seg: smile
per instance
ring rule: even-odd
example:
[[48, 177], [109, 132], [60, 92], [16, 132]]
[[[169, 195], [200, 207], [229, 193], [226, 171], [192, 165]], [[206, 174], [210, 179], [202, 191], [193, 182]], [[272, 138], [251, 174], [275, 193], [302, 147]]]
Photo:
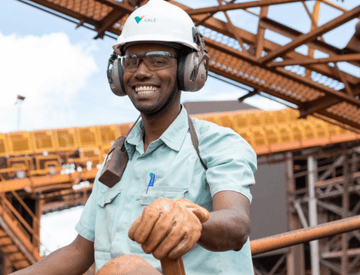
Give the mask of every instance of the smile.
[[136, 89], [135, 90], [138, 95], [149, 95], [155, 93], [158, 89], [158, 87], [154, 86], [138, 86], [134, 88]]

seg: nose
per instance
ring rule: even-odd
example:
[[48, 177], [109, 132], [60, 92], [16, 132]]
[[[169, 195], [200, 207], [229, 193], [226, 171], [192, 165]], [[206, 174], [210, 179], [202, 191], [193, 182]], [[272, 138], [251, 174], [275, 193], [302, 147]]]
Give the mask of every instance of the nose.
[[152, 75], [151, 71], [149, 70], [143, 61], [144, 60], [140, 60], [138, 67], [134, 74], [134, 77], [141, 79], [146, 78], [150, 78]]

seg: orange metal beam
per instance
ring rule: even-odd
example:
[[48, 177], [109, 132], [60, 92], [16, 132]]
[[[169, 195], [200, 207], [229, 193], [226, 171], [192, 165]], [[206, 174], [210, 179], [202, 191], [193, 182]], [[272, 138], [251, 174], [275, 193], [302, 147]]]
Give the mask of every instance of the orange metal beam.
[[[190, 15], [193, 15], [204, 14], [222, 11], [226, 11], [240, 9], [244, 9], [254, 7], [259, 7], [273, 5], [291, 3], [295, 2], [299, 2], [302, 0], [264, 0], [260, 1], [254, 1], [243, 3], [233, 4], [229, 4], [222, 6], [215, 6], [211, 7], [188, 10], [185, 11]], [[304, 1], [308, 1], [310, 0], [306, 0]]]
[[360, 53], [355, 53], [357, 54], [348, 54], [332, 56], [327, 58], [311, 59], [313, 58], [303, 59], [297, 59], [287, 60], [279, 62], [272, 62], [267, 65], [270, 67], [275, 67], [293, 65], [297, 65], [316, 64], [320, 64], [332, 62], [353, 61], [360, 61]]
[[[300, 108], [300, 116], [301, 118], [305, 118], [305, 117], [321, 110], [324, 110], [340, 102], [339, 99], [331, 97], [327, 97], [326, 101], [323, 97], [321, 97], [314, 100], [306, 103], [307, 107], [303, 109]], [[358, 88], [353, 89], [353, 93], [356, 95], [360, 94], [360, 87], [356, 87]], [[346, 92], [343, 88], [342, 92]]]
[[[281, 34], [294, 40], [295, 39], [305, 34], [303, 33], [290, 27], [273, 20], [266, 17], [262, 17], [259, 23], [259, 24], [265, 28]], [[306, 42], [307, 45], [311, 47], [319, 50], [330, 55], [335, 55], [342, 54], [342, 49], [340, 49], [332, 45], [326, 43], [326, 42], [315, 39], [314, 40]], [[293, 53], [295, 52], [291, 52], [289, 53]]]
[[[315, 114], [313, 114], [313, 115], [320, 118], [333, 124], [337, 124], [346, 129], [350, 129], [349, 128], [348, 126], [353, 127], [355, 127], [350, 130], [357, 133], [359, 133], [360, 131], [360, 127], [359, 127], [355, 125], [358, 125], [359, 119], [357, 119], [358, 121], [354, 123], [354, 121], [350, 120], [339, 114], [332, 113], [334, 112], [332, 111], [328, 111], [328, 110], [333, 108], [334, 107], [338, 107], [335, 105], [330, 107], [326, 110], [320, 110]], [[359, 113], [360, 108], [354, 109], [354, 106], [347, 106], [347, 108], [343, 107], [343, 103], [342, 106], [342, 111], [347, 111], [353, 114]], [[322, 116], [322, 117], [318, 116], [316, 116], [318, 114]], [[356, 115], [355, 117], [359, 118], [360, 117]], [[326, 118], [324, 118], [325, 115]]]
[[115, 9], [120, 10], [123, 12], [130, 13], [134, 11], [135, 9], [135, 8], [125, 2], [119, 2], [112, 0], [94, 0], [100, 3], [104, 4]]
[[35, 177], [20, 179], [15, 179], [3, 181], [0, 182], [0, 192], [8, 192], [14, 190], [29, 189], [38, 187], [43, 186], [48, 186], [55, 185], [61, 183], [61, 184], [72, 182], [79, 178], [82, 180], [95, 178], [96, 174], [98, 170], [94, 168], [89, 171], [84, 169], [81, 173], [77, 171], [71, 174], [64, 174], [50, 175]]
[[0, 213], [1, 211], [0, 220], [0, 225], [6, 232], [11, 238], [12, 240], [32, 264], [40, 260], [41, 258], [38, 252], [28, 239], [26, 239], [24, 235], [20, 229], [5, 211], [6, 210], [1, 207], [0, 208]]
[[260, 20], [259, 20], [257, 32], [256, 37], [255, 52], [255, 56], [256, 58], [260, 58], [264, 49], [264, 43], [265, 37], [264, 39], [265, 32], [265, 28], [260, 25], [261, 19], [267, 16], [268, 10], [268, 6], [265, 6], [261, 8], [260, 13]]
[[270, 53], [259, 60], [261, 63], [265, 64], [277, 57], [285, 54], [293, 50], [299, 46], [315, 39], [319, 36], [345, 23], [356, 17], [360, 15], [360, 6], [357, 7], [344, 13], [344, 14], [313, 30], [306, 34], [304, 34], [295, 39], [291, 42], [280, 48]]
[[328, 5], [341, 11], [345, 12], [348, 10], [331, 2], [327, 0], [319, 0], [322, 2]]
[[251, 247], [252, 255], [256, 255], [270, 251], [276, 250], [282, 248], [291, 246], [302, 243], [308, 242], [314, 240], [328, 237], [360, 229], [360, 216], [356, 216], [349, 218], [343, 219], [332, 222], [326, 223], [316, 226], [292, 231], [256, 240], [251, 241]]
[[[262, 17], [259, 21], [259, 25], [266, 29], [268, 29], [288, 37], [294, 39], [304, 34], [289, 27], [266, 17]], [[334, 46], [321, 41], [315, 39], [315, 40], [306, 43], [309, 47], [313, 48], [328, 54], [331, 56], [334, 55], [338, 55], [342, 54], [342, 50]], [[338, 75], [333, 72], [332, 68], [327, 65], [323, 64], [303, 64], [306, 68], [320, 73], [337, 80], [341, 80]], [[283, 56], [282, 55], [283, 59], [295, 59], [299, 60], [303, 59], [307, 60], [307, 56], [296, 52], [297, 51], [291, 51]], [[273, 51], [279, 48], [281, 46], [270, 41], [266, 41], [267, 45], [271, 45], [271, 47], [268, 46], [264, 49], [267, 51]], [[345, 77], [349, 83], [354, 84], [358, 83], [358, 78], [352, 75], [345, 73]], [[359, 62], [349, 61], [356, 66], [359, 66]]]
[[[195, 15], [191, 17], [197, 25], [201, 23], [205, 27], [214, 30], [227, 36], [235, 38], [231, 32], [227, 28], [226, 23], [207, 15], [205, 17], [201, 15]], [[261, 27], [268, 28], [291, 38], [301, 36], [304, 34], [265, 17], [261, 17], [259, 24]], [[310, 46], [330, 54], [340, 54], [340, 49], [320, 41], [315, 40], [307, 44]], [[337, 74], [335, 74], [331, 68], [324, 64], [315, 64], [311, 65], [306, 65], [307, 68], [315, 71], [338, 80], [340, 80]], [[255, 45], [257, 42], [257, 36], [238, 27], [238, 33], [244, 42], [250, 45]], [[273, 51], [281, 47], [280, 45], [265, 39], [264, 42], [264, 51]], [[291, 59], [300, 59], [307, 57], [294, 51], [291, 51], [284, 56], [284, 58]], [[352, 84], [357, 84], [359, 79], [349, 74], [345, 74], [347, 81]], [[187, 6], [176, 3], [176, 5], [186, 10], [189, 8]], [[206, 22], [202, 21], [206, 18]]]
[[105, 31], [109, 29], [111, 27], [119, 20], [127, 14], [122, 12], [116, 9], [115, 9], [112, 11], [99, 23], [100, 27], [96, 30], [98, 34], [96, 35], [94, 39], [103, 38]]
[[[244, 43], [241, 37], [238, 32], [239, 32], [239, 29], [234, 26], [231, 21], [229, 16], [228, 15], [226, 11], [223, 12], [226, 18], [227, 22], [228, 29], [230, 29], [233, 34], [238, 42], [242, 50], [241, 53], [247, 56], [249, 56], [249, 54], [247, 50], [244, 45]], [[218, 0], [219, 5], [221, 6], [221, 0]]]
[[[258, 41], [260, 37], [235, 26], [235, 31], [231, 33], [226, 23], [209, 16], [217, 12], [255, 7], [261, 7], [265, 8], [271, 5], [296, 2], [302, 3], [302, 1], [276, 0], [265, 0], [259, 1], [251, 0], [247, 2], [235, 4], [231, 1], [227, 1], [228, 4], [202, 9], [194, 10], [173, 0], [172, 3], [188, 11], [195, 23], [201, 22], [204, 27], [210, 29], [210, 38], [213, 31], [224, 35], [224, 40], [216, 50], [212, 49], [212, 59], [224, 67], [211, 66], [212, 71], [230, 79], [249, 85], [255, 89], [297, 105], [299, 109], [307, 108], [308, 103], [320, 97], [325, 100], [336, 98], [340, 103], [314, 115], [321, 115], [337, 121], [340, 126], [346, 124], [350, 127], [360, 129], [360, 122], [357, 118], [360, 108], [359, 100], [348, 95], [349, 93], [341, 93], [316, 81], [288, 71], [282, 68], [275, 68], [259, 65], [256, 57], [251, 56], [247, 57], [238, 53], [236, 58], [227, 54], [228, 46], [228, 38], [236, 38], [252, 47], [259, 46], [263, 43], [263, 50], [269, 53], [265, 58], [290, 45], [282, 47], [268, 40]], [[99, 37], [112, 33], [117, 35], [121, 33], [123, 21], [126, 16], [117, 21], [116, 10], [125, 14], [129, 13], [135, 9], [126, 2], [120, 2], [113, 0], [94, 0], [84, 1], [80, 0], [64, 1], [42, 0], [25, 0], [29, 2], [32, 1], [61, 13], [85, 23], [84, 28], [89, 24], [95, 26], [92, 30], [97, 31]], [[316, 39], [326, 27], [330, 29], [348, 20], [357, 8], [347, 12], [330, 22], [306, 34], [297, 33], [293, 30], [280, 24], [269, 23], [270, 19], [260, 16], [260, 29], [268, 28], [290, 37], [295, 42], [305, 43], [309, 46], [332, 55], [341, 54], [341, 50]], [[356, 97], [353, 85], [360, 83], [358, 77], [343, 72], [339, 76], [333, 68], [325, 64], [303, 64], [308, 71], [316, 72], [340, 82], [346, 81]], [[300, 59], [305, 56], [287, 48], [281, 56], [285, 59]], [[249, 78], [237, 75], [232, 71], [225, 68], [240, 68], [236, 64], [244, 63], [248, 67], [245, 73]], [[258, 81], [273, 82], [273, 87], [268, 86], [265, 90]], [[346, 53], [351, 54], [357, 52], [346, 48]], [[360, 62], [348, 61], [356, 66], [360, 66]], [[259, 57], [260, 49], [257, 55]], [[351, 109], [351, 112], [345, 111]]]
[[[360, 108], [360, 101], [348, 95], [308, 79], [302, 77], [280, 68], [274, 72], [280, 77], [283, 77], [287, 79], [292, 79], [299, 83], [312, 88], [327, 95], [331, 95], [338, 98], [340, 100], [347, 102]], [[238, 50], [228, 47], [218, 42], [205, 37], [204, 37], [206, 45], [207, 45], [225, 53], [228, 53], [243, 60], [251, 62], [254, 68], [258, 66], [257, 61], [250, 56], [248, 57], [240, 54]], [[248, 84], [243, 80], [233, 79], [235, 80], [260, 90], [262, 90], [267, 93], [272, 94], [272, 91], [267, 90], [260, 86], [256, 88], [256, 83], [250, 79]], [[233, 77], [231, 74], [227, 73], [223, 69], [223, 73], [219, 73], [219, 74], [229, 78]], [[260, 66], [264, 70], [269, 70], [269, 72], [273, 72], [271, 69], [264, 66]], [[292, 102], [299, 106], [302, 103], [294, 101]], [[209, 68], [213, 71], [215, 71], [211, 63]], [[286, 102], [292, 99], [286, 96], [285, 97]], [[280, 97], [279, 93], [274, 94], [275, 97]], [[360, 128], [356, 126], [352, 125], [354, 127]], [[265, 80], [263, 77], [260, 79]], [[359, 14], [360, 12], [360, 6], [359, 8]]]
[[351, 88], [346, 80], [343, 75], [340, 69], [338, 67], [336, 62], [334, 65], [334, 68], [337, 73], [341, 79], [345, 87], [345, 89], [349, 96], [354, 97], [354, 94]]
[[[320, 2], [316, 2], [314, 6], [313, 11], [314, 15], [310, 12], [305, 2], [303, 0], [302, 3], [311, 21], [312, 26], [311, 29], [311, 30], [317, 27], [318, 25], [319, 10], [319, 6]], [[320, 36], [320, 40], [324, 42], [324, 40], [322, 36]]]
[[77, 12], [74, 11], [61, 6], [62, 5], [58, 5], [47, 0], [31, 0], [31, 1], [46, 7], [50, 9], [54, 10], [69, 16], [77, 19], [81, 21], [83, 20], [88, 23], [94, 26], [96, 26], [98, 21], [92, 18], [83, 16]]

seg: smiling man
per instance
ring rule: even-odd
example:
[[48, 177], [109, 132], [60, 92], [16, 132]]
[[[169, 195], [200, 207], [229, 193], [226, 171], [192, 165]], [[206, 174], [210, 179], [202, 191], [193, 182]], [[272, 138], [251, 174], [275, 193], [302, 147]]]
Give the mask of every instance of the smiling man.
[[[72, 244], [55, 252], [21, 274], [81, 274], [95, 261], [97, 271], [118, 256], [131, 254], [139, 256], [161, 272], [160, 260], [166, 257], [170, 259], [183, 258], [186, 274], [253, 274], [252, 260], [248, 236], [250, 232], [250, 207], [251, 197], [249, 186], [255, 183], [254, 172], [256, 168], [256, 155], [248, 143], [232, 130], [208, 122], [190, 118], [180, 101], [182, 91], [196, 92], [202, 88], [206, 81], [209, 61], [202, 36], [188, 15], [180, 8], [161, 0], [150, 0], [147, 4], [134, 11], [127, 20], [109, 61], [108, 76], [111, 89], [117, 96], [128, 96], [141, 115], [141, 119], [127, 136], [124, 144], [128, 157], [127, 165], [119, 181], [114, 184], [99, 179], [113, 157], [108, 157], [95, 180], [93, 191], [87, 202], [76, 229], [79, 234]], [[134, 263], [122, 261], [128, 267]]]
[[136, 109], [140, 111], [142, 117], [142, 121], [148, 130], [144, 137], [144, 147], [145, 151], [151, 141], [157, 140], [179, 114], [181, 109], [180, 102], [180, 97], [181, 93], [177, 86], [177, 67], [178, 63], [177, 59], [179, 55], [174, 48], [165, 45], [148, 43], [130, 45], [126, 50], [126, 55], [123, 57], [124, 83], [125, 90]]

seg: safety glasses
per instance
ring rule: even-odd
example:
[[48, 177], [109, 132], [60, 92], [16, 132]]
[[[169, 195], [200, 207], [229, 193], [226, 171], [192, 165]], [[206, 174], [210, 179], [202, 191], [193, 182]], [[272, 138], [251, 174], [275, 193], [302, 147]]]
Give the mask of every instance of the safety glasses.
[[170, 67], [174, 64], [174, 62], [177, 57], [174, 55], [164, 51], [156, 51], [154, 52], [149, 52], [144, 54], [134, 55], [127, 55], [123, 56], [122, 64], [125, 72], [135, 72], [138, 68], [141, 59], [149, 70], [154, 71]]

